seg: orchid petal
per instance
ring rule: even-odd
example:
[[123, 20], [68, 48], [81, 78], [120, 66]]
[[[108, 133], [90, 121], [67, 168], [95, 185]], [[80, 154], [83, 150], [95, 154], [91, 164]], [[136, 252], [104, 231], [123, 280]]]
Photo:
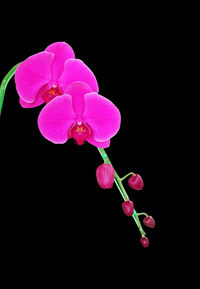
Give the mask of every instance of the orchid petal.
[[111, 101], [104, 97], [96, 93], [90, 93], [85, 95], [85, 110], [83, 116], [83, 118], [88, 124], [91, 128], [93, 132], [95, 140], [101, 142], [107, 141], [117, 133], [120, 127], [121, 118], [119, 110], [117, 108]]
[[24, 101], [20, 98], [19, 101], [22, 107], [25, 108], [33, 108], [38, 106], [44, 103], [45, 101], [44, 102], [44, 98], [43, 96], [45, 91], [47, 91], [50, 87], [51, 89], [51, 85], [49, 84], [42, 86], [41, 88], [37, 94], [35, 99], [34, 102], [30, 103], [28, 103]]
[[54, 53], [55, 57], [52, 66], [52, 76], [54, 81], [58, 80], [62, 73], [64, 68], [64, 64], [67, 59], [71, 58], [75, 58], [75, 55], [73, 50], [71, 46], [64, 42], [55, 42], [47, 47], [45, 50], [45, 51]]
[[69, 59], [65, 61], [64, 68], [63, 72], [59, 80], [59, 83], [64, 92], [65, 91], [68, 85], [73, 82], [78, 81], [84, 82], [90, 86], [94, 92], [98, 92], [99, 90], [97, 81], [93, 73], [81, 60], [77, 59]]
[[38, 120], [38, 126], [41, 133], [45, 138], [52, 142], [56, 144], [60, 144], [65, 143], [68, 139], [68, 132], [70, 127], [74, 121], [76, 117], [76, 116], [73, 110], [72, 103], [72, 99], [70, 95], [65, 94], [61, 96], [58, 96], [50, 102], [44, 107], [40, 113]]
[[72, 97], [72, 103], [74, 111], [77, 117], [80, 118], [82, 117], [85, 107], [85, 102], [84, 95], [88, 93], [92, 92], [92, 90], [90, 86], [85, 83], [78, 81], [76, 82], [74, 82], [69, 85], [66, 90], [65, 93], [71, 95]]
[[35, 101], [33, 103], [29, 103], [25, 102], [20, 98], [19, 100], [20, 104], [23, 108], [33, 108], [39, 106], [44, 103], [44, 99], [41, 97], [38, 98], [38, 96]]
[[54, 54], [49, 52], [43, 52], [36, 54], [28, 58], [19, 65], [15, 73], [15, 76], [16, 88], [19, 95], [22, 100], [28, 103], [32, 103], [34, 102], [39, 91], [41, 87], [48, 83], [52, 78], [51, 73], [51, 66], [53, 62], [54, 58]]
[[96, 140], [92, 137], [88, 137], [90, 138], [87, 138], [87, 142], [88, 142], [93, 145], [99, 148], [106, 148], [110, 146], [110, 140], [104, 142], [100, 142], [94, 141]]

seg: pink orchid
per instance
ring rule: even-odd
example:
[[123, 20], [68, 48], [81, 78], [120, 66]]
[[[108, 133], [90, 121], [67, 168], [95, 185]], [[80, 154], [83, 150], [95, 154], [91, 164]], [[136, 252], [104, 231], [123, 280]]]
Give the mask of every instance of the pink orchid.
[[51, 142], [58, 144], [65, 143], [69, 138], [74, 138], [79, 145], [83, 144], [85, 140], [95, 146], [102, 148], [108, 147], [110, 144], [110, 138], [114, 136], [118, 131], [120, 127], [121, 118], [120, 113], [116, 106], [109, 100], [93, 91], [89, 85], [80, 81], [69, 84], [64, 95], [58, 96], [46, 105], [41, 111], [38, 120], [39, 129], [42, 135]]
[[0, 115], [2, 107], [6, 88], [11, 78], [15, 75], [16, 87], [19, 94], [22, 107], [26, 108], [35, 107], [45, 102], [46, 104], [41, 111], [38, 118], [38, 126], [41, 133], [46, 139], [56, 144], [63, 144], [72, 137], [78, 145], [82, 145], [86, 141], [97, 147], [104, 163], [97, 168], [96, 174], [99, 185], [104, 189], [113, 187], [114, 181], [124, 201], [121, 205], [126, 216], [133, 217], [141, 234], [141, 243], [144, 248], [149, 247], [149, 241], [138, 217], [144, 215], [143, 224], [150, 228], [154, 228], [156, 224], [152, 216], [145, 213], [137, 213], [134, 204], [130, 199], [122, 183], [127, 177], [131, 176], [128, 182], [129, 186], [137, 190], [142, 190], [144, 184], [141, 176], [132, 172], [127, 174], [121, 178], [115, 170], [104, 148], [109, 147], [111, 138], [117, 133], [120, 127], [121, 119], [120, 113], [116, 106], [108, 99], [98, 94], [98, 84], [94, 75], [90, 69], [81, 61], [75, 58], [72, 48], [67, 44], [63, 42], [57, 42], [47, 47], [45, 51], [34, 55], [30, 57], [20, 64], [16, 64], [7, 74], [4, 78], [0, 86]]
[[15, 74], [16, 89], [20, 97], [20, 105], [25, 108], [30, 108], [38, 106], [44, 103], [48, 103], [56, 97], [65, 93], [68, 85], [75, 81], [81, 81], [86, 83], [91, 87], [92, 91], [99, 92], [97, 80], [91, 70], [79, 59], [74, 59], [75, 57], [73, 50], [66, 42], [56, 42], [47, 47], [44, 51], [31, 56], [21, 63], [17, 68]]

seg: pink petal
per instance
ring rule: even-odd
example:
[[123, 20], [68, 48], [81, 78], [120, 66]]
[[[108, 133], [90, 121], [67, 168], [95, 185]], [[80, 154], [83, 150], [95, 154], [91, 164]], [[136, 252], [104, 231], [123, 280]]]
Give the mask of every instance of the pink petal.
[[101, 142], [109, 140], [112, 137], [117, 133], [120, 127], [121, 118], [120, 113], [116, 106], [109, 100], [102, 96], [97, 94], [98, 93], [90, 93], [85, 95], [85, 111], [83, 115], [83, 118], [88, 124], [92, 129], [94, 134], [94, 139]]
[[38, 106], [44, 103], [44, 100], [41, 98], [37, 98], [35, 102], [31, 103], [24, 102], [21, 98], [19, 99], [20, 105], [24, 108], [33, 108]]
[[92, 90], [90, 86], [85, 83], [78, 81], [76, 82], [74, 82], [69, 85], [66, 90], [65, 93], [71, 95], [72, 97], [72, 102], [74, 111], [78, 118], [82, 118], [81, 117], [83, 114], [85, 107], [85, 102], [84, 95], [88, 93], [92, 92]]
[[15, 78], [16, 88], [19, 95], [22, 99], [24, 101], [28, 103], [32, 103], [35, 101], [37, 94], [42, 86], [48, 83], [51, 79], [52, 78], [51, 73], [51, 66], [53, 62], [54, 57], [54, 53], [45, 52], [41, 52], [30, 57], [21, 63], [18, 67], [15, 73]]
[[39, 129], [42, 135], [47, 139], [52, 142], [57, 144], [60, 143], [60, 144], [65, 143], [68, 139], [68, 133], [69, 129], [73, 122], [76, 117], [76, 116], [73, 110], [72, 103], [72, 99], [70, 95], [64, 94], [66, 95], [58, 96], [50, 102], [44, 107], [40, 113], [38, 120], [38, 123]]
[[28, 103], [24, 101], [20, 98], [19, 101], [22, 107], [25, 108], [33, 108], [38, 106], [44, 103], [45, 102], [43, 96], [44, 92], [50, 88], [52, 86], [49, 84], [42, 86], [41, 88], [37, 94], [35, 99], [34, 102], [30, 103]]
[[71, 58], [75, 58], [75, 55], [73, 50], [71, 46], [64, 42], [57, 42], [48, 46], [45, 50], [45, 51], [54, 53], [55, 57], [55, 58], [52, 65], [52, 76], [54, 81], [58, 80], [62, 73], [64, 68], [64, 64], [67, 59]]
[[75, 59], [70, 59], [66, 61], [64, 66], [64, 70], [59, 80], [60, 85], [63, 90], [64, 91], [65, 91], [68, 85], [73, 82], [78, 81], [84, 82], [87, 84], [91, 87], [93, 91], [98, 92], [99, 90], [97, 81], [93, 73], [81, 60]]
[[87, 137], [87, 142], [88, 142], [93, 145], [99, 148], [106, 148], [110, 146], [110, 140], [104, 142], [100, 142], [94, 141], [96, 140], [92, 137], [88, 138]]

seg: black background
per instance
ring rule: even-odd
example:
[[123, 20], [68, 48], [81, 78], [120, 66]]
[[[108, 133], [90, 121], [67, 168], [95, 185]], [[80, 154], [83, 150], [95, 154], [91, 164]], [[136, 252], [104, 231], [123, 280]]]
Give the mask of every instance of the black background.
[[162, 118], [165, 109], [166, 93], [164, 82], [167, 73], [166, 66], [169, 57], [168, 28], [164, 20], [164, 11], [157, 13], [153, 7], [134, 7], [122, 6], [109, 8], [96, 5], [92, 11], [84, 7], [63, 13], [58, 8], [50, 12], [37, 10], [37, 14], [33, 12], [17, 14], [12, 23], [12, 29], [6, 28], [2, 31], [0, 75], [1, 80], [11, 68], [31, 55], [42, 51], [53, 42], [64, 41], [71, 45], [75, 52], [76, 57], [84, 61], [94, 73], [98, 81], [101, 94], [111, 100], [121, 110], [122, 122], [120, 131], [111, 141], [111, 146], [106, 150], [118, 174], [122, 176], [131, 171], [138, 173], [143, 177], [145, 185], [144, 190], [140, 192], [134, 191], [124, 182], [128, 194], [133, 201], [138, 212], [144, 211], [153, 216], [157, 224], [155, 229], [144, 228], [151, 243], [149, 249], [143, 249], [140, 243], [140, 234], [132, 218], [126, 217], [121, 210], [122, 198], [115, 185], [112, 190], [102, 190], [97, 184], [95, 174], [96, 168], [103, 162], [96, 148], [87, 143], [79, 148], [72, 140], [63, 145], [54, 145], [42, 137], [37, 126], [37, 120], [41, 107], [26, 109], [20, 108], [13, 78], [8, 86], [3, 107], [0, 126], [1, 164], [1, 180], [5, 187], [1, 186], [1, 210], [2, 230], [7, 249], [28, 254], [56, 255], [69, 256], [70, 251], [79, 256], [91, 255], [96, 260], [101, 257], [107, 260], [112, 257], [117, 260], [121, 257], [131, 259], [152, 252], [162, 254], [169, 249], [168, 225], [166, 221], [165, 205], [168, 200], [165, 184], [166, 180], [164, 169], [165, 154]]

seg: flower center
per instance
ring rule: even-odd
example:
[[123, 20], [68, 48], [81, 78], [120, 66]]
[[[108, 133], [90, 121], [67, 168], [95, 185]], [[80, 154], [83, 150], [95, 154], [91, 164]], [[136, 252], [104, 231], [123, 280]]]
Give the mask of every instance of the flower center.
[[61, 90], [57, 85], [53, 85], [49, 90], [46, 90], [42, 96], [46, 104], [48, 103], [57, 96], [62, 95], [62, 91]]
[[81, 121], [82, 122], [76, 122], [70, 127], [69, 132], [69, 137], [73, 137], [77, 144], [80, 145], [84, 144], [85, 141], [89, 136], [91, 132], [91, 130], [89, 126]]

